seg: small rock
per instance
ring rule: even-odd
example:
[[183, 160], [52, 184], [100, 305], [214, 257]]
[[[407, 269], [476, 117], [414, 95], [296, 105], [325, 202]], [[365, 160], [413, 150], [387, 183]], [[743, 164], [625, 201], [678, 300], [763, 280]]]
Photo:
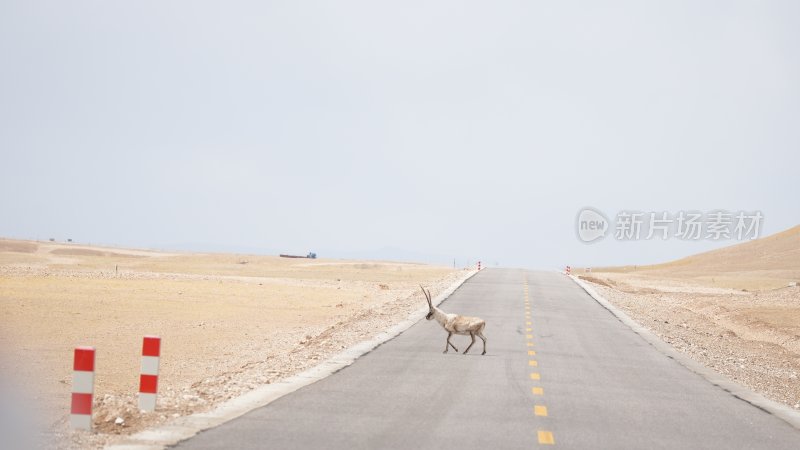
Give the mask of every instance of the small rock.
[[119, 417], [117, 417], [114, 423], [117, 425], [123, 425], [124, 423], [125, 422], [123, 418]]

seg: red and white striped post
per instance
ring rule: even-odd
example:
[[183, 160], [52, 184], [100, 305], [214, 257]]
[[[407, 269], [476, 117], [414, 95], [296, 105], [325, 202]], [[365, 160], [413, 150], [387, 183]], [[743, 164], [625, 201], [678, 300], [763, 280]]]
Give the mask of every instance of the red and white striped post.
[[95, 348], [85, 346], [75, 347], [74, 354], [72, 393], [71, 402], [70, 423], [72, 428], [79, 429], [91, 430], [92, 424], [92, 409], [94, 385], [95, 353]]
[[565, 271], [566, 275], [571, 275], [571, 268], [570, 266], [566, 266], [566, 267]]
[[481, 269], [481, 261], [478, 261], [477, 266], [477, 270], [480, 271]]
[[158, 377], [160, 357], [160, 348], [161, 338], [157, 336], [145, 336], [143, 341], [139, 394], [139, 410], [150, 412], [155, 411], [157, 396]]

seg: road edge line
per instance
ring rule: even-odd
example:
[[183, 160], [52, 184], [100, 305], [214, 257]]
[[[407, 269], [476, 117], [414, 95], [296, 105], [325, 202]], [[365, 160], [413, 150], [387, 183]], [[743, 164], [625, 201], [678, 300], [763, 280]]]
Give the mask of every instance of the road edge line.
[[735, 397], [780, 419], [800, 431], [800, 413], [788, 406], [767, 398], [760, 394], [748, 388], [733, 381], [721, 374], [693, 359], [688, 355], [678, 351], [651, 331], [635, 321], [623, 311], [612, 304], [585, 282], [574, 275], [567, 275], [591, 297], [656, 349], [714, 385], [726, 391]]
[[[398, 336], [422, 319], [428, 311], [428, 306], [414, 311], [404, 320], [376, 335], [373, 339], [359, 342], [326, 360], [300, 373], [275, 383], [263, 385], [238, 397], [225, 401], [209, 411], [184, 416], [151, 429], [147, 429], [129, 436], [119, 442], [105, 446], [105, 450], [159, 450], [175, 445], [196, 435], [201, 432], [218, 426], [235, 419], [253, 410], [265, 406], [282, 397], [325, 378], [352, 364], [358, 359], [388, 341]], [[465, 283], [480, 271], [472, 270], [434, 298], [433, 303], [437, 306], [449, 297]]]

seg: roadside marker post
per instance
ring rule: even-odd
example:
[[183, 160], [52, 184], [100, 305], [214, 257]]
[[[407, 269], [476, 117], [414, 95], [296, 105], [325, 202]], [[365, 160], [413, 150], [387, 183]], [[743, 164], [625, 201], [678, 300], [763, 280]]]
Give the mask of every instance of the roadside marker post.
[[80, 346], [75, 348], [74, 353], [73, 377], [71, 401], [70, 422], [71, 427], [75, 429], [80, 429], [91, 430], [92, 426], [92, 409], [94, 385], [95, 357], [95, 347]]
[[150, 412], [155, 410], [157, 398], [158, 376], [160, 360], [160, 356], [161, 338], [157, 336], [145, 336], [143, 340], [140, 381], [138, 405], [141, 411]]
[[571, 275], [571, 268], [570, 266], [566, 266], [565, 271], [566, 275]]

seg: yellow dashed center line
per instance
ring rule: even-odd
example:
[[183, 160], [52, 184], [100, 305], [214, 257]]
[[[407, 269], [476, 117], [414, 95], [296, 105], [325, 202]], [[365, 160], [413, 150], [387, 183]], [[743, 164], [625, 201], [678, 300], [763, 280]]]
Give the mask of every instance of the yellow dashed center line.
[[[524, 308], [526, 331], [527, 347], [533, 347], [534, 343], [531, 340], [533, 339], [532, 330], [533, 332], [531, 317], [531, 306], [529, 296], [528, 278], [524, 278]], [[555, 440], [552, 432], [540, 429], [536, 431], [539, 445], [555, 445]], [[548, 411], [545, 405], [536, 404], [534, 407], [534, 415], [538, 417], [548, 417]], [[544, 391], [543, 387], [535, 386], [530, 388], [533, 396], [544, 396]], [[534, 381], [538, 381], [542, 378], [539, 372], [531, 372], [530, 379]], [[529, 367], [538, 367], [538, 360], [529, 359]], [[528, 356], [536, 356], [536, 351], [532, 350], [528, 350]]]
[[555, 443], [553, 435], [550, 431], [546, 431], [540, 430], [538, 432], [538, 440], [539, 444], [551, 445]]

